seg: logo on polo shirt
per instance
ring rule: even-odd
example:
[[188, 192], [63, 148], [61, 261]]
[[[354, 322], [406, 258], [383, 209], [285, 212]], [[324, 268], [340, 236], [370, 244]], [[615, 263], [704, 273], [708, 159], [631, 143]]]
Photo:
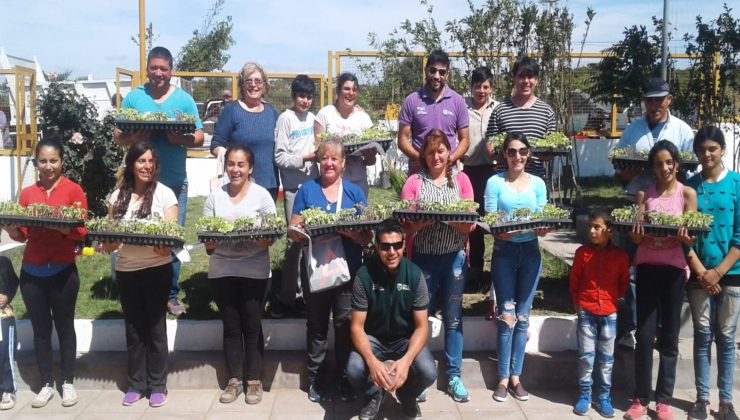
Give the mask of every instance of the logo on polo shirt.
[[397, 291], [410, 291], [410, 289], [408, 285], [404, 284], [397, 284]]
[[426, 115], [427, 113], [427, 112], [424, 106], [417, 106], [417, 112], [416, 110], [417, 115]]
[[442, 112], [443, 115], [451, 117], [454, 117], [454, 113], [451, 111], [447, 109], [444, 109]]

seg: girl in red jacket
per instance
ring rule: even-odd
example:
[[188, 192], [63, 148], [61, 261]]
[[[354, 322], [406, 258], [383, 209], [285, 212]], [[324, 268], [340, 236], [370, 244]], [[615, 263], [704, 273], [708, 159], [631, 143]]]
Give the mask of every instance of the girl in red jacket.
[[[76, 336], [74, 328], [75, 305], [79, 288], [79, 279], [75, 261], [75, 243], [84, 239], [86, 232], [84, 227], [58, 229], [15, 227], [4, 226], [13, 241], [26, 242], [20, 276], [20, 290], [31, 321], [34, 337], [34, 349], [42, 385], [41, 389], [30, 405], [36, 409], [45, 406], [54, 394], [52, 368], [52, 319], [57, 331], [61, 356], [62, 405], [68, 407], [77, 404], [77, 396], [73, 384], [76, 353]], [[82, 188], [62, 175], [64, 152], [60, 143], [52, 139], [44, 139], [36, 145], [34, 160], [40, 180], [20, 192], [19, 203], [23, 208], [38, 202], [52, 207], [75, 206], [87, 209], [87, 200]]]

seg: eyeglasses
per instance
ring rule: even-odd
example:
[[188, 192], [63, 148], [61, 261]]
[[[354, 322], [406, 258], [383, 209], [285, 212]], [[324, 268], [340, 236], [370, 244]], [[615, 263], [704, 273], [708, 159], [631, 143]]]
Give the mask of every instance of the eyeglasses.
[[448, 72], [448, 70], [444, 68], [429, 67], [428, 70], [429, 74], [432, 75], [436, 74], [437, 72], [440, 76], [445, 77]]
[[506, 153], [508, 157], [513, 158], [517, 156], [517, 152], [521, 157], [525, 157], [529, 155], [529, 148], [527, 147], [517, 149], [515, 148], [510, 148], [506, 150]]
[[382, 242], [378, 244], [378, 246], [381, 251], [388, 252], [392, 248], [396, 251], [398, 251], [402, 249], [403, 245], [403, 241], [398, 241], [400, 242], [388, 243]]
[[265, 82], [261, 79], [246, 79], [242, 82], [247, 85], [262, 86], [264, 83]]

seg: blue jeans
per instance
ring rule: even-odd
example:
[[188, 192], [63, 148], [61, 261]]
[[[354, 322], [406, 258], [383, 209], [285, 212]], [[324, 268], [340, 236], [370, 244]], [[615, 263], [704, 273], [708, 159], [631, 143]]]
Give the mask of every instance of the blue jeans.
[[[507, 379], [511, 376], [520, 376], [522, 371], [529, 323], [529, 316], [534, 295], [540, 278], [542, 262], [537, 239], [521, 243], [495, 239], [492, 256], [492, 281], [498, 303], [497, 310], [497, 332], [498, 372], [501, 379]], [[514, 322], [510, 324], [504, 319], [504, 314], [514, 317]]]
[[[579, 357], [578, 370], [579, 385], [581, 395], [591, 395], [592, 385], [596, 383], [597, 397], [609, 397], [611, 385], [612, 372], [614, 361], [614, 345], [616, 336], [617, 320], [617, 312], [605, 316], [595, 315], [584, 310], [579, 310], [577, 332]], [[594, 373], [594, 364], [597, 368]]]
[[[415, 400], [423, 390], [431, 386], [437, 377], [437, 368], [431, 351], [425, 346], [418, 354], [410, 366], [407, 379], [404, 385], [395, 392], [401, 402], [410, 402]], [[352, 351], [347, 364], [346, 371], [348, 380], [358, 394], [362, 394], [371, 397], [377, 394], [380, 390], [373, 384], [365, 361], [359, 353]], [[383, 342], [373, 336], [368, 336], [373, 355], [380, 361], [397, 360], [404, 356], [408, 350], [409, 338], [404, 338], [389, 342]]]
[[456, 252], [440, 255], [430, 255], [414, 253], [413, 262], [421, 268], [429, 290], [431, 314], [435, 305], [439, 306], [442, 311], [445, 336], [445, 353], [447, 364], [446, 372], [448, 380], [454, 377], [460, 377], [462, 362], [463, 336], [462, 301], [467, 272], [466, 255], [464, 249]]
[[711, 346], [713, 339], [716, 343], [718, 374], [717, 382], [721, 402], [731, 402], [733, 389], [735, 357], [735, 336], [740, 310], [740, 286], [722, 286], [721, 294], [713, 296], [709, 295], [696, 284], [690, 283], [687, 286], [687, 293], [692, 314], [694, 329], [694, 358], [695, 380], [698, 400], [709, 400], [710, 371], [711, 357]]
[[[187, 210], [188, 186], [189, 185], [186, 184], [174, 187], [170, 187], [174, 192], [178, 202], [178, 224], [185, 227], [185, 221]], [[173, 253], [172, 265], [173, 273], [172, 283], [169, 295], [169, 299], [176, 299], [180, 290], [179, 285], [179, 276], [181, 265], [181, 263]]]

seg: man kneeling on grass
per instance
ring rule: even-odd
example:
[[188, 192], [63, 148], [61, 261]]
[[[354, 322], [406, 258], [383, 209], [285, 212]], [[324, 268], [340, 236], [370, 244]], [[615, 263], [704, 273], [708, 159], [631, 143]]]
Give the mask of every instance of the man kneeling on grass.
[[425, 344], [428, 337], [428, 327], [427, 312], [429, 297], [425, 281], [421, 269], [403, 256], [405, 247], [404, 230], [395, 220], [386, 220], [380, 224], [376, 231], [376, 255], [358, 270], [353, 286], [352, 297], [351, 335], [355, 350], [350, 355], [347, 367], [347, 377], [358, 394], [364, 393], [368, 400], [359, 415], [359, 420], [371, 420], [378, 416], [381, 405], [387, 394], [395, 391], [405, 419], [421, 419], [421, 412], [416, 397], [436, 380], [437, 370], [432, 354]]

